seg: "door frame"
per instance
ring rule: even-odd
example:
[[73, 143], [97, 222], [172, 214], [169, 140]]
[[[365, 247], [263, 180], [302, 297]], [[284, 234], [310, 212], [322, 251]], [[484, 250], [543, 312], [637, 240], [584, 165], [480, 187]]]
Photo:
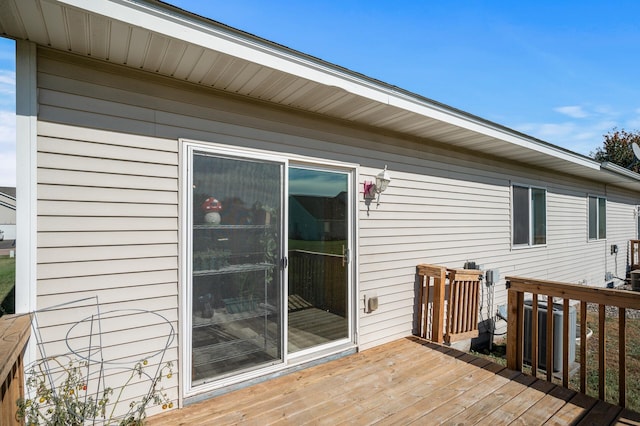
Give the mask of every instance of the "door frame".
[[[179, 163], [179, 245], [179, 293], [178, 302], [179, 322], [178, 331], [180, 384], [180, 399], [188, 398], [261, 377], [269, 377], [301, 364], [333, 355], [357, 347], [359, 324], [358, 296], [359, 292], [358, 213], [360, 204], [358, 198], [359, 164], [350, 163], [289, 153], [284, 153], [219, 143], [180, 138]], [[320, 170], [344, 172], [348, 177], [349, 233], [350, 266], [348, 287], [349, 329], [349, 338], [308, 349], [289, 355], [287, 348], [288, 320], [287, 315], [288, 275], [286, 269], [280, 269], [282, 284], [282, 362], [217, 380], [193, 386], [190, 373], [191, 369], [191, 330], [190, 293], [189, 285], [192, 281], [189, 276], [192, 244], [190, 233], [192, 217], [188, 184], [191, 182], [192, 154], [196, 150], [208, 151], [214, 154], [225, 155], [238, 158], [259, 159], [282, 163], [284, 168], [282, 193], [283, 199], [281, 249], [284, 257], [288, 252], [288, 171], [290, 166], [314, 168]]]

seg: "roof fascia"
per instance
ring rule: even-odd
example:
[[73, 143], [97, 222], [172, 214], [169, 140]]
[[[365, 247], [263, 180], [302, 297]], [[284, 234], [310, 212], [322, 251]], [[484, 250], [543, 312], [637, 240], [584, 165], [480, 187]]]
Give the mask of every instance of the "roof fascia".
[[616, 174], [637, 182], [640, 182], [640, 174], [634, 172], [616, 164], [606, 161], [601, 163], [601, 168], [605, 170]]

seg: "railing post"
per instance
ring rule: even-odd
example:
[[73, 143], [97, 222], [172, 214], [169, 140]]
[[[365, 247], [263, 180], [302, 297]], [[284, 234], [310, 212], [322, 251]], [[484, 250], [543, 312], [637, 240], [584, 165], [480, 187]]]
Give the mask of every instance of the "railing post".
[[508, 310], [507, 333], [507, 367], [513, 370], [522, 371], [523, 355], [523, 315], [524, 293], [511, 289], [508, 281]]

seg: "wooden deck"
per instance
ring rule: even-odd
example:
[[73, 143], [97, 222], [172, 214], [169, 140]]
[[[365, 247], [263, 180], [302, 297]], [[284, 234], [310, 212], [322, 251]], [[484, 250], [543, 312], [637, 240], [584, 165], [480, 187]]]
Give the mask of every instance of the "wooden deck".
[[515, 424], [530, 425], [548, 424], [552, 425], [585, 424], [596, 425], [619, 424], [640, 424], [640, 415], [618, 407], [508, 369], [462, 352], [414, 338], [407, 338], [236, 391], [199, 403], [148, 418], [148, 425], [216, 425], [239, 424], [259, 425], [276, 424], [377, 424], [390, 425], [422, 424], [489, 425]]

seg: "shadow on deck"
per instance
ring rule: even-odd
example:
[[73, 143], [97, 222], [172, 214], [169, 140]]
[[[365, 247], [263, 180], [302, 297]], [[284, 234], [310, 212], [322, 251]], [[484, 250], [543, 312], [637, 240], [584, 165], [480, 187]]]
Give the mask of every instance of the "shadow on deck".
[[151, 426], [209, 424], [334, 424], [440, 424], [473, 425], [524, 424], [528, 425], [547, 424], [567, 425], [572, 424], [640, 424], [640, 415], [610, 404], [503, 367], [472, 355], [415, 338], [406, 338], [301, 371], [293, 373], [176, 410], [151, 417], [146, 423]]

